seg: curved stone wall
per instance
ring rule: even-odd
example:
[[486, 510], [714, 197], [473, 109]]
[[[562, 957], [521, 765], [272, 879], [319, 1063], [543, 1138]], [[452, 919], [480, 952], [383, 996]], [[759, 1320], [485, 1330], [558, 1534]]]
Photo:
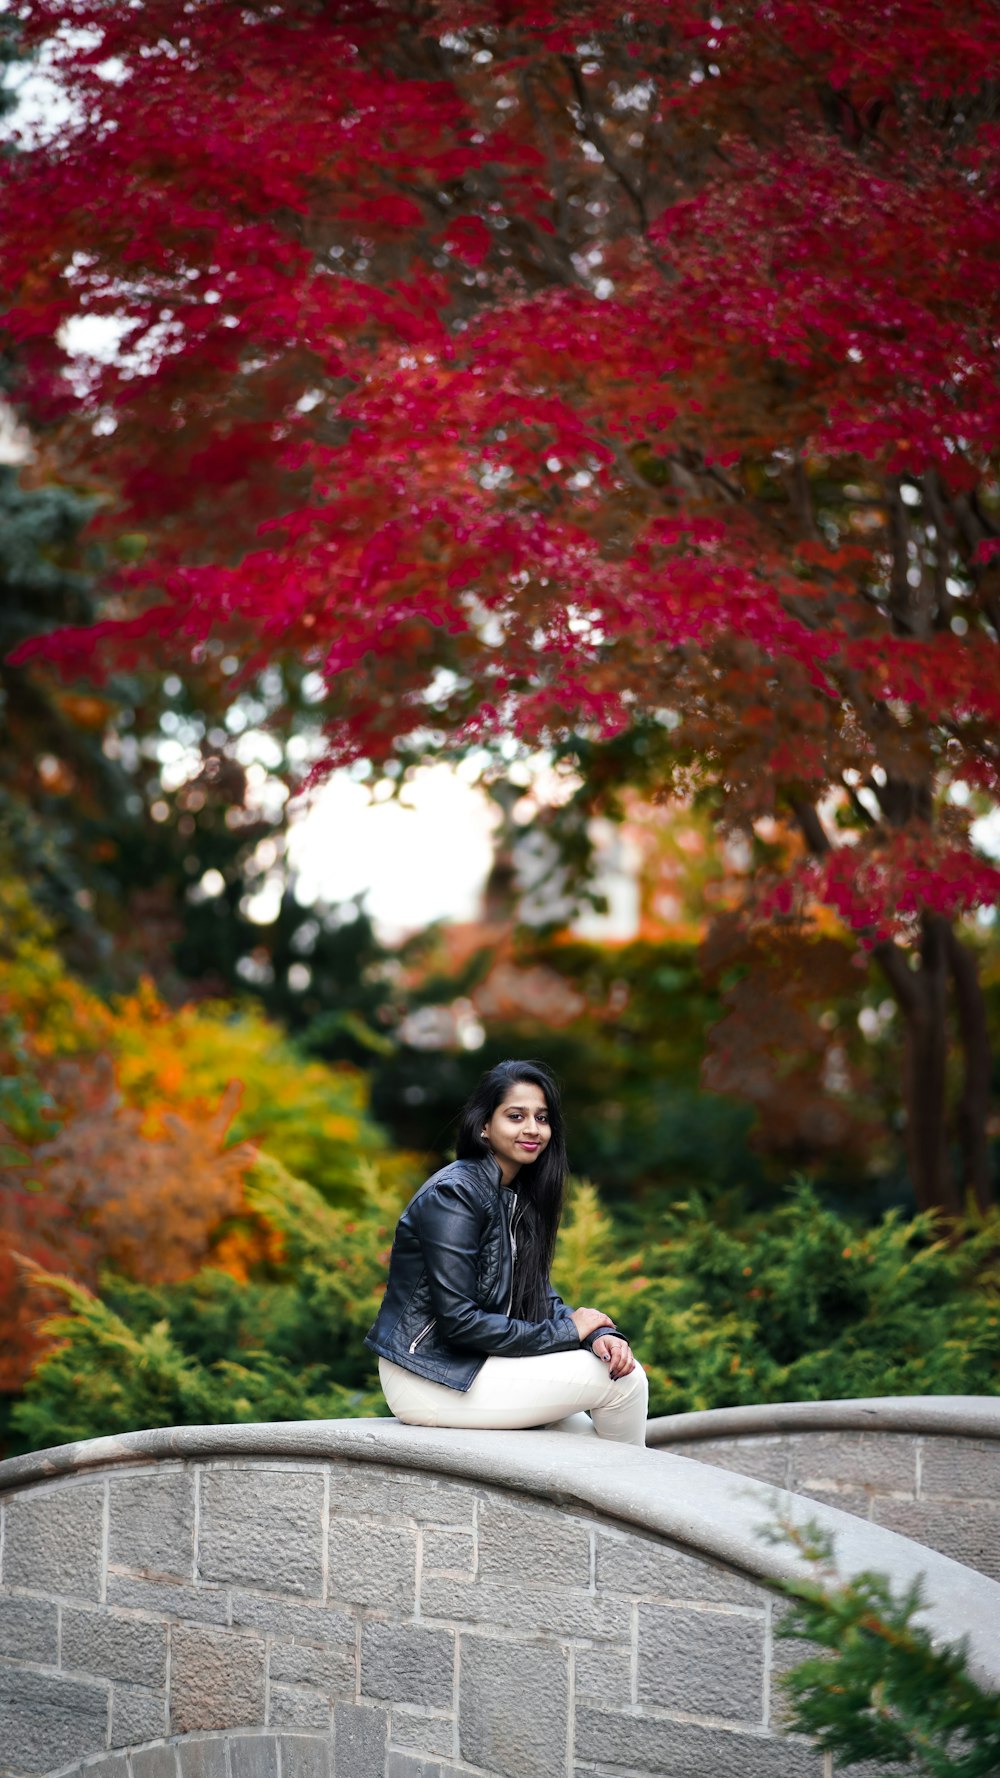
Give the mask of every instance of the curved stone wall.
[[[756, 1535], [775, 1503], [723, 1471], [685, 1459], [554, 1433], [431, 1433], [382, 1421], [175, 1429], [40, 1453], [0, 1465], [0, 1774], [13, 1778], [359, 1778], [603, 1778], [612, 1772], [675, 1778], [823, 1778], [823, 1761], [808, 1744], [781, 1736], [777, 1673], [797, 1657], [774, 1633], [782, 1606], [772, 1584], [797, 1568], [793, 1553]], [[837, 1535], [842, 1568], [884, 1567], [903, 1582], [924, 1569], [936, 1633], [969, 1636], [978, 1673], [1000, 1685], [1000, 1586], [879, 1529], [822, 1506], [815, 1510]], [[781, 1509], [802, 1520], [810, 1504], [785, 1495]]]
[[662, 1451], [673, 1450], [870, 1519], [1000, 1581], [1000, 1399], [985, 1397], [942, 1397], [765, 1405], [659, 1418], [650, 1422], [648, 1444]]
[[126, 1754], [112, 1754], [77, 1764], [62, 1773], [61, 1778], [333, 1778], [332, 1745], [328, 1736], [275, 1734], [264, 1732], [234, 1735], [193, 1735], [159, 1742]]

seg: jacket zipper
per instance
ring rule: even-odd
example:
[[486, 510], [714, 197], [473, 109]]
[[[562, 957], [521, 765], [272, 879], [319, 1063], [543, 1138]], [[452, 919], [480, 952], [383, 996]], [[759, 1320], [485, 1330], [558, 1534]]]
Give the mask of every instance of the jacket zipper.
[[506, 1314], [510, 1318], [514, 1292], [514, 1271], [517, 1253], [516, 1226], [519, 1216], [516, 1193], [513, 1202], [512, 1212], [509, 1221], [509, 1231], [511, 1243], [511, 1285]]
[[408, 1348], [409, 1353], [412, 1354], [425, 1337], [431, 1330], [434, 1327], [436, 1318], [434, 1318], [427, 1323], [410, 1344]]

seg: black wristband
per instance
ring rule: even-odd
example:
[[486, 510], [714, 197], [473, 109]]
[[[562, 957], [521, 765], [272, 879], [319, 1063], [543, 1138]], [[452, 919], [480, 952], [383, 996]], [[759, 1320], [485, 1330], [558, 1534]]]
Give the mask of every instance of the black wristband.
[[627, 1336], [620, 1331], [617, 1327], [604, 1325], [595, 1329], [581, 1340], [581, 1345], [592, 1351], [594, 1341], [604, 1335], [617, 1337], [628, 1343]]

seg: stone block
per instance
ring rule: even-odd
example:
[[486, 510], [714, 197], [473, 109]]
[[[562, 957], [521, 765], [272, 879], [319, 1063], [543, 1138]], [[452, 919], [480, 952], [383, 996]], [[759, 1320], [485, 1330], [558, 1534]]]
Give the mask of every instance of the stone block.
[[409, 1528], [331, 1517], [329, 1536], [329, 1596], [334, 1599], [409, 1613], [414, 1608], [416, 1583], [416, 1532]]
[[451, 1631], [423, 1629], [417, 1626], [368, 1621], [361, 1628], [361, 1692], [368, 1697], [435, 1707], [449, 1707], [453, 1698], [455, 1638]]
[[198, 1545], [198, 1572], [205, 1580], [266, 1588], [269, 1592], [319, 1598], [322, 1591], [322, 1541], [323, 1479], [320, 1474], [255, 1468], [244, 1470], [208, 1470], [202, 1475], [200, 1527]]
[[771, 1642], [771, 1665], [772, 1677], [779, 1676], [804, 1661], [829, 1652], [811, 1641], [796, 1637], [782, 1637], [778, 1632], [783, 1619], [791, 1613], [776, 1599], [772, 1619]]
[[335, 1707], [335, 1738], [334, 1745], [336, 1778], [385, 1778], [388, 1717], [386, 1711], [339, 1702]]
[[329, 1731], [331, 1724], [331, 1703], [326, 1695], [313, 1689], [272, 1685], [269, 1690], [268, 1725], [276, 1729], [314, 1730], [321, 1732]]
[[1000, 1506], [977, 1502], [953, 1503], [922, 1500], [914, 1503], [877, 1498], [872, 1509], [875, 1521], [1000, 1582]]
[[349, 1695], [350, 1701], [354, 1700], [356, 1673], [355, 1648], [322, 1648], [275, 1642], [271, 1648], [269, 1674], [272, 1682], [310, 1687], [327, 1695]]
[[782, 1436], [763, 1437], [727, 1440], [710, 1440], [680, 1441], [669, 1447], [672, 1454], [711, 1464], [775, 1487], [784, 1488], [789, 1464], [787, 1440]]
[[388, 1755], [385, 1770], [385, 1778], [440, 1778], [441, 1768], [439, 1763], [391, 1749]]
[[206, 1587], [158, 1582], [113, 1573], [108, 1574], [107, 1597], [108, 1605], [155, 1614], [166, 1619], [220, 1625], [228, 1621], [228, 1596], [226, 1592]]
[[916, 1484], [916, 1442], [912, 1434], [880, 1434], [845, 1431], [840, 1433], [818, 1434], [802, 1433], [789, 1436], [789, 1486], [797, 1491], [852, 1489], [863, 1492], [915, 1494]]
[[67, 1606], [62, 1611], [61, 1665], [64, 1670], [87, 1672], [109, 1679], [147, 1687], [164, 1686], [166, 1674], [166, 1627], [136, 1618], [117, 1616], [105, 1611], [84, 1610]]
[[566, 1769], [569, 1691], [566, 1653], [552, 1646], [503, 1642], [484, 1637], [462, 1636], [459, 1693], [459, 1741], [461, 1760], [507, 1778], [552, 1778]]
[[326, 1739], [321, 1740], [313, 1737], [283, 1736], [281, 1740], [281, 1758], [282, 1778], [331, 1778], [330, 1742]]
[[513, 1629], [524, 1634], [555, 1638], [576, 1637], [623, 1643], [630, 1638], [631, 1612], [628, 1603], [580, 1591], [546, 1592], [523, 1589], [519, 1577], [506, 1585], [465, 1582], [449, 1578], [424, 1577], [421, 1584], [420, 1607], [422, 1617]]
[[712, 1716], [748, 1724], [763, 1724], [765, 1622], [721, 1610], [698, 1610], [650, 1604], [639, 1606], [637, 1683], [639, 1704], [681, 1711], [692, 1716]]
[[874, 1506], [879, 1498], [892, 1498], [846, 1486], [830, 1487], [800, 1483], [796, 1491], [804, 1498], [823, 1505], [827, 1505], [865, 1520], [872, 1519]]
[[264, 1723], [264, 1643], [256, 1637], [218, 1630], [179, 1626], [172, 1628], [169, 1703], [170, 1733], [175, 1734]]
[[232, 1624], [253, 1628], [262, 1633], [317, 1644], [339, 1644], [354, 1650], [356, 1622], [348, 1613], [320, 1605], [294, 1604], [260, 1594], [234, 1591], [232, 1595]]
[[95, 1763], [90, 1762], [77, 1769], [80, 1778], [129, 1778], [128, 1762], [123, 1755], [114, 1754]]
[[114, 1566], [146, 1573], [171, 1575], [190, 1580], [193, 1572], [194, 1538], [194, 1475], [188, 1471], [152, 1473], [111, 1478], [109, 1489], [109, 1563]]
[[111, 1745], [116, 1748], [129, 1747], [162, 1737], [166, 1730], [166, 1700], [164, 1692], [139, 1686], [118, 1684], [113, 1688]]
[[626, 1708], [632, 1701], [632, 1661], [630, 1652], [603, 1647], [577, 1648], [574, 1664], [574, 1681], [577, 1694], [601, 1701], [607, 1706]]
[[176, 1747], [161, 1746], [145, 1749], [130, 1756], [132, 1778], [178, 1778], [178, 1751]]
[[860, 1762], [847, 1767], [834, 1763], [832, 1770], [832, 1778], [902, 1778], [907, 1769], [896, 1763], [889, 1765], [878, 1764], [873, 1762]]
[[228, 1745], [232, 1778], [278, 1778], [278, 1747], [275, 1738], [269, 1735], [260, 1737], [240, 1736], [230, 1738]]
[[230, 1778], [225, 1740], [200, 1738], [182, 1743], [178, 1748], [181, 1778]]
[[0, 1656], [8, 1656], [16, 1660], [55, 1664], [57, 1657], [57, 1606], [52, 1602], [3, 1594], [0, 1598]]
[[24, 1777], [49, 1772], [70, 1761], [107, 1748], [108, 1740], [109, 1688], [0, 1664], [0, 1747], [6, 1765]]
[[996, 1500], [1000, 1492], [1000, 1440], [953, 1439], [929, 1436], [924, 1441], [921, 1454], [921, 1498], [972, 1499]]
[[667, 1718], [613, 1713], [578, 1704], [575, 1715], [575, 1757], [585, 1765], [588, 1778], [603, 1778], [602, 1768], [626, 1768], [657, 1778], [823, 1778], [823, 1757], [808, 1743], [770, 1736], [671, 1721]]
[[380, 1516], [405, 1521], [471, 1528], [477, 1491], [474, 1487], [415, 1472], [403, 1473], [366, 1464], [331, 1466], [331, 1515], [353, 1517]]
[[763, 1611], [769, 1596], [762, 1587], [740, 1575], [681, 1550], [634, 1534], [613, 1535], [599, 1532], [596, 1541], [596, 1581], [598, 1592], [715, 1604], [730, 1604]]
[[410, 1709], [393, 1708], [391, 1715], [390, 1744], [398, 1750], [416, 1754], [423, 1758], [452, 1757], [454, 1750], [454, 1718], [450, 1716], [434, 1716]]
[[590, 1582], [590, 1527], [554, 1510], [497, 1498], [484, 1502], [480, 1508], [478, 1526], [478, 1576], [485, 1582], [508, 1583], [513, 1575], [525, 1590], [561, 1591], [570, 1588], [588, 1589]]
[[5, 1586], [22, 1586], [63, 1596], [98, 1600], [101, 1595], [104, 1484], [82, 1484], [76, 1480], [71, 1486], [16, 1497], [7, 1505], [3, 1575]]
[[472, 1531], [429, 1527], [423, 1531], [423, 1569], [425, 1573], [429, 1571], [446, 1571], [471, 1576], [475, 1563], [475, 1545]]

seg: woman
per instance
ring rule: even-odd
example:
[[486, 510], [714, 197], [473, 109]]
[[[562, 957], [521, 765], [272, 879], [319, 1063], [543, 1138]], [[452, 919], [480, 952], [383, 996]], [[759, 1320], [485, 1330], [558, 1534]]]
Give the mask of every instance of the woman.
[[547, 1071], [534, 1062], [505, 1061], [487, 1072], [462, 1113], [455, 1160], [426, 1181], [408, 1205], [395, 1230], [385, 1297], [365, 1344], [378, 1355], [381, 1386], [391, 1411], [401, 1422], [434, 1426], [509, 1429], [557, 1424], [587, 1409], [599, 1437], [644, 1445], [648, 1389], [646, 1377], [610, 1317], [593, 1308], [569, 1309], [549, 1285], [549, 1273], [562, 1205], [567, 1162], [558, 1090]]

